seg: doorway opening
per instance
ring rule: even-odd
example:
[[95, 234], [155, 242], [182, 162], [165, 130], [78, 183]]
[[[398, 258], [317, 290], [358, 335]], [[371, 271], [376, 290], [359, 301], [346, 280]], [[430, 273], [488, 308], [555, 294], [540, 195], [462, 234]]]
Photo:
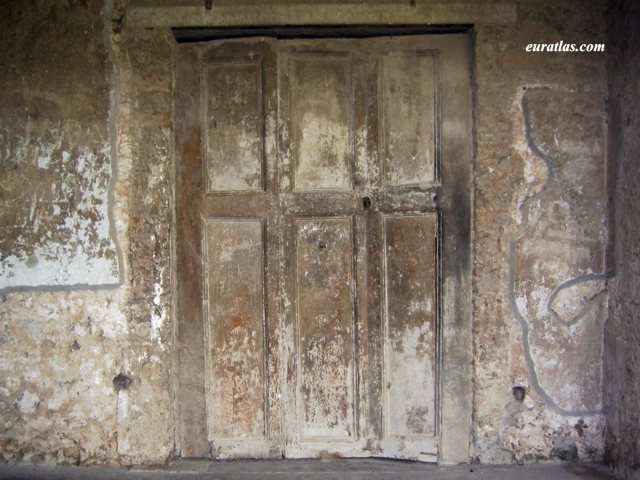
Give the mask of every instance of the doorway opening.
[[[177, 265], [178, 422], [181, 456], [222, 458], [370, 456], [446, 462], [469, 458], [471, 329], [470, 322], [472, 120], [468, 37], [465, 33], [417, 34], [379, 36], [384, 29], [351, 29], [351, 38], [334, 38], [342, 29], [306, 29], [273, 30], [271, 35], [247, 38], [245, 30], [174, 31], [183, 41], [177, 48], [175, 79]], [[212, 40], [221, 31], [232, 37]], [[308, 38], [288, 38], [295, 31]]]

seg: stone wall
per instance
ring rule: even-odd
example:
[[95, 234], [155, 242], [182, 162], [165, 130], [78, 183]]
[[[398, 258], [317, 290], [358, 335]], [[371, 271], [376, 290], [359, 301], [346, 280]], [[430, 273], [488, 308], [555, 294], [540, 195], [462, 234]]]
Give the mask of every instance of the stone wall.
[[640, 444], [637, 437], [640, 426], [640, 411], [638, 400], [640, 396], [640, 335], [639, 308], [640, 248], [638, 241], [640, 237], [640, 137], [640, 92], [638, 80], [640, 76], [640, 5], [620, 0], [610, 2], [608, 13], [608, 32], [610, 97], [609, 101], [610, 117], [609, 146], [611, 189], [614, 211], [614, 240], [613, 244], [615, 276], [610, 285], [609, 319], [605, 328], [605, 403], [607, 423], [606, 446], [606, 460], [627, 478], [640, 479]]
[[[0, 9], [3, 32], [12, 32], [0, 52], [4, 85], [0, 123], [3, 137], [1, 222], [15, 227], [15, 234], [2, 236], [2, 258], [16, 251], [22, 255], [16, 271], [27, 272], [40, 256], [31, 247], [54, 245], [79, 253], [86, 281], [40, 280], [35, 291], [5, 291], [0, 308], [0, 460], [9, 461], [160, 463], [174, 452], [173, 357], [170, 276], [171, 272], [172, 156], [171, 97], [173, 41], [168, 31], [124, 28], [119, 20], [124, 13], [123, 5], [103, 5], [97, 0], [73, 1], [39, 0], [34, 7], [6, 1]], [[518, 23], [507, 25], [478, 24], [474, 30], [474, 70], [476, 111], [474, 310], [474, 391], [473, 460], [487, 463], [524, 462], [540, 459], [601, 459], [604, 453], [604, 417], [602, 413], [602, 331], [607, 299], [604, 282], [605, 208], [605, 55], [601, 53], [526, 53], [527, 43], [604, 43], [603, 1], [529, 0], [518, 2]], [[50, 207], [36, 218], [31, 184], [37, 180], [38, 189], [60, 193], [46, 205], [83, 198], [72, 211]], [[111, 262], [108, 276], [93, 275], [97, 260]], [[72, 149], [57, 145], [55, 125]], [[83, 182], [70, 181], [81, 173], [82, 168], [89, 168]], [[84, 151], [96, 152], [90, 162], [81, 160]], [[39, 229], [27, 228], [39, 218]], [[75, 155], [65, 161], [64, 150]], [[42, 92], [32, 98], [24, 92]], [[19, 239], [25, 228], [30, 236]]]

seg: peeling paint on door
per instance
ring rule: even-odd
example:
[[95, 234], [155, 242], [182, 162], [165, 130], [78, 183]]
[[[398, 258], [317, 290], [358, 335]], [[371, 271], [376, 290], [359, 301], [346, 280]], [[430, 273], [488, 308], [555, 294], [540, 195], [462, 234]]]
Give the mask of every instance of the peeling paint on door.
[[[204, 372], [207, 438], [189, 442], [182, 455], [202, 455], [207, 443], [213, 458], [269, 456], [382, 456], [435, 462], [439, 456], [440, 359], [441, 333], [439, 287], [437, 173], [440, 160], [438, 120], [439, 49], [414, 52], [411, 38], [374, 40], [279, 41], [271, 39], [232, 40], [182, 48], [195, 65], [184, 64], [178, 80], [188, 87], [178, 111], [182, 129], [179, 204], [183, 232], [177, 246], [182, 259], [182, 310], [185, 314], [183, 361], [183, 383], [197, 393], [198, 322], [201, 317], [206, 337]], [[185, 431], [195, 432], [194, 418], [202, 416], [192, 399], [183, 399]], [[187, 288], [202, 271], [204, 303], [199, 305], [198, 287]], [[187, 73], [204, 67], [204, 81]], [[259, 173], [264, 182], [260, 190], [252, 179]], [[258, 139], [256, 124], [264, 125], [263, 138]], [[266, 145], [262, 157], [255, 153], [258, 144]], [[203, 164], [208, 177], [198, 178]], [[250, 88], [261, 77], [261, 87]]]
[[310, 220], [297, 220], [296, 297], [298, 375], [298, 428], [301, 435], [307, 437], [354, 437], [354, 404], [355, 344], [353, 298], [353, 271], [352, 267], [353, 247], [351, 218], [316, 219]]

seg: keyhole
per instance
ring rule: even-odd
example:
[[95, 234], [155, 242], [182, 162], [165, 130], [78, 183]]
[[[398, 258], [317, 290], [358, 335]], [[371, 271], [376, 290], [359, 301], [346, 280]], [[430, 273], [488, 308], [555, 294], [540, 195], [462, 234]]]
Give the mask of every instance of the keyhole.
[[369, 209], [371, 206], [371, 200], [368, 196], [364, 196], [362, 200], [363, 208], [365, 209]]

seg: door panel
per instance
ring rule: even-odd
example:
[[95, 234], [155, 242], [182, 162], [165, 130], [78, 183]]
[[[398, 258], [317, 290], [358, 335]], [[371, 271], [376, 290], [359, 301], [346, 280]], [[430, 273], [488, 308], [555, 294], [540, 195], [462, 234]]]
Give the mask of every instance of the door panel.
[[410, 52], [394, 52], [386, 54], [381, 61], [380, 85], [381, 117], [381, 142], [383, 181], [385, 187], [428, 186], [436, 181], [435, 173], [437, 141], [436, 122], [437, 115], [436, 88], [438, 84], [437, 51], [414, 51]]
[[224, 440], [264, 438], [266, 409], [265, 392], [265, 354], [264, 259], [263, 225], [260, 220], [217, 219], [204, 220], [205, 316], [205, 337], [207, 342], [205, 372], [208, 383], [207, 412], [209, 423], [209, 430], [215, 439]]
[[[442, 292], [450, 302], [462, 298], [452, 286], [460, 285], [459, 268], [467, 263], [440, 257], [440, 251], [452, 252], [450, 237], [468, 222], [468, 202], [454, 208], [455, 180], [459, 170], [461, 189], [468, 183], [467, 146], [469, 105], [459, 98], [468, 88], [468, 77], [456, 83], [462, 64], [451, 60], [465, 51], [464, 37], [454, 36], [315, 40], [242, 39], [180, 46], [176, 78], [177, 154], [179, 409], [182, 456], [201, 456], [206, 443], [213, 458], [339, 456], [380, 456], [431, 461], [442, 459], [443, 402], [454, 394], [442, 394], [441, 383], [453, 377], [443, 375], [443, 331], [452, 332], [455, 311], [443, 307]], [[442, 261], [446, 273], [458, 269], [443, 285], [440, 279]], [[206, 420], [206, 439], [194, 424]]]
[[207, 193], [258, 190], [263, 190], [263, 159], [264, 151], [262, 99], [262, 67], [260, 61], [207, 62], [202, 68], [202, 76], [204, 97], [204, 148], [207, 188]]
[[436, 454], [437, 450], [429, 451], [434, 444], [436, 431], [437, 367], [437, 350], [438, 340], [436, 279], [437, 275], [437, 217], [435, 213], [427, 213], [420, 215], [383, 215], [383, 269], [385, 346], [384, 351], [385, 427], [386, 452], [392, 455], [399, 449], [393, 443], [422, 444], [419, 449], [421, 455]]
[[296, 219], [296, 297], [297, 361], [298, 369], [296, 402], [298, 406], [297, 430], [300, 438], [341, 438], [347, 440], [354, 437], [355, 415], [354, 410], [355, 390], [354, 385], [355, 373], [354, 284], [355, 280], [352, 266], [353, 254], [353, 228], [351, 218], [320, 218]]
[[351, 87], [351, 60], [349, 55], [329, 52], [294, 54], [290, 61], [290, 87], [291, 117], [290, 121], [293, 147], [294, 177], [294, 190], [342, 190], [351, 188], [351, 164], [352, 160], [351, 135], [352, 100]]

